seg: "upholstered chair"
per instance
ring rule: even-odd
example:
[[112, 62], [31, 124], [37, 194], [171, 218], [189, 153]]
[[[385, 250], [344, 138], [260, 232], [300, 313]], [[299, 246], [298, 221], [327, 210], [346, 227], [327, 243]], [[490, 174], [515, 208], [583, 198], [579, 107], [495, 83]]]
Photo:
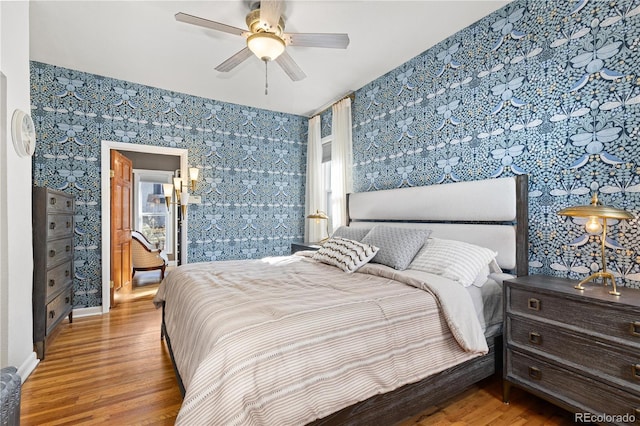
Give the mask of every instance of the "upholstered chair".
[[133, 269], [132, 278], [137, 271], [161, 270], [161, 279], [163, 279], [165, 274], [165, 270], [168, 263], [168, 259], [165, 253], [160, 249], [154, 248], [142, 233], [135, 230], [131, 232], [132, 238], [132, 265]]

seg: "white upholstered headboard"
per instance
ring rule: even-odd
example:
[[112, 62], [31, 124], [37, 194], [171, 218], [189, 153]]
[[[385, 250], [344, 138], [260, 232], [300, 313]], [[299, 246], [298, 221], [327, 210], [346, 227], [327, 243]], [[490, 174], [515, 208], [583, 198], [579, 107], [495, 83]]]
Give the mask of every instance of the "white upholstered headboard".
[[405, 188], [348, 194], [348, 224], [353, 227], [370, 227], [379, 222], [392, 222], [394, 226], [413, 227], [431, 229], [433, 237], [460, 240], [490, 248], [498, 253], [497, 261], [504, 270], [514, 271], [518, 275], [528, 275], [528, 180], [526, 175], [513, 177]]

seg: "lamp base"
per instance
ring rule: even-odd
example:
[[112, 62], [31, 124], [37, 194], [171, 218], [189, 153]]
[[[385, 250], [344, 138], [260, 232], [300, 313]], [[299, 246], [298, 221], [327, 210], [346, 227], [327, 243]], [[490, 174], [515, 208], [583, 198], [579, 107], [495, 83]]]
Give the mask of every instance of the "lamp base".
[[596, 272], [578, 283], [574, 288], [581, 290], [583, 290], [586, 288], [582, 285], [588, 282], [594, 281], [599, 278], [601, 278], [604, 285], [607, 286], [607, 279], [611, 280], [612, 286], [612, 291], [609, 291], [609, 294], [616, 296], [620, 296], [621, 293], [617, 291], [615, 280], [613, 274], [609, 272]]

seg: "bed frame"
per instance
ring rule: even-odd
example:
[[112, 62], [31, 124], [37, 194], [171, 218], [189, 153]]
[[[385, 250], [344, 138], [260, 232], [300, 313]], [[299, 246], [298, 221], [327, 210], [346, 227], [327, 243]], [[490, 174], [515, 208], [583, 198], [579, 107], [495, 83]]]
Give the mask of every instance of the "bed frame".
[[[348, 224], [354, 227], [369, 227], [379, 222], [391, 223], [395, 226], [430, 229], [433, 237], [460, 240], [488, 247], [498, 252], [497, 260], [502, 269], [520, 276], [528, 274], [528, 179], [526, 175], [514, 177], [349, 194], [347, 198]], [[414, 383], [409, 384], [390, 392], [377, 395], [315, 421], [310, 425], [386, 425], [393, 424], [443, 402], [460, 393], [475, 383], [501, 370], [502, 335], [486, 336], [490, 352]], [[162, 337], [166, 340], [181, 391], [184, 397], [184, 388], [179, 373], [176, 368], [169, 338], [166, 332], [163, 309]]]
[[[528, 176], [522, 175], [516, 177], [379, 191], [364, 193], [350, 194], [347, 202], [349, 225], [356, 227], [370, 227], [373, 223], [390, 222], [393, 226], [422, 227], [432, 230], [431, 236], [461, 240], [492, 248], [498, 252], [498, 262], [503, 269], [519, 276], [528, 274]], [[502, 368], [502, 335], [487, 336], [489, 353], [390, 392], [372, 397], [311, 423], [311, 425], [388, 425], [396, 423], [452, 398], [477, 382], [494, 374]]]

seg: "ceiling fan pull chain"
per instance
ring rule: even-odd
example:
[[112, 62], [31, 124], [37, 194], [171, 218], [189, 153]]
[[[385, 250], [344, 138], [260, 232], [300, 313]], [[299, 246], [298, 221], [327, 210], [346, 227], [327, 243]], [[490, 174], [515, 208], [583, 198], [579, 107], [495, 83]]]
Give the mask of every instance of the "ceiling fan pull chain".
[[264, 60], [265, 66], [265, 95], [269, 94], [268, 93], [268, 69], [267, 65], [268, 61]]

